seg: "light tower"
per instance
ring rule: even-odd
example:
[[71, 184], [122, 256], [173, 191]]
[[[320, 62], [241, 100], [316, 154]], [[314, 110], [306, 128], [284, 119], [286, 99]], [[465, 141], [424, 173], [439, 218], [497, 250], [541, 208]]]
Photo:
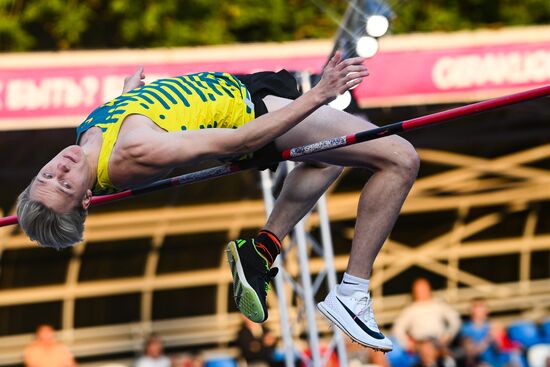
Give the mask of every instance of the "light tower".
[[[338, 50], [342, 50], [344, 59], [359, 56], [367, 58], [373, 58], [379, 49], [379, 45], [378, 38], [384, 36], [388, 32], [391, 21], [395, 16], [390, 7], [382, 0], [351, 0], [345, 13], [344, 18], [339, 27], [330, 57]], [[349, 106], [351, 102], [351, 93], [347, 91], [330, 103], [331, 107], [343, 110]]]

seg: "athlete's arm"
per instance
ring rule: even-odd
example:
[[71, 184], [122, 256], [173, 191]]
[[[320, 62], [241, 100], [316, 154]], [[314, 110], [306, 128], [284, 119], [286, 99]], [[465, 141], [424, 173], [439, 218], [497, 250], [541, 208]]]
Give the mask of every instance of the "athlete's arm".
[[320, 82], [309, 91], [279, 110], [268, 113], [259, 117], [236, 129], [216, 129], [194, 130], [182, 132], [166, 133], [159, 132], [156, 136], [151, 136], [149, 146], [142, 151], [143, 157], [142, 162], [159, 166], [176, 166], [197, 160], [245, 154], [259, 149], [283, 134], [295, 126], [318, 108], [334, 98], [357, 85], [368, 75], [368, 70], [363, 65], [364, 59], [359, 57], [345, 60], [341, 59], [339, 51], [330, 61], [324, 71]]

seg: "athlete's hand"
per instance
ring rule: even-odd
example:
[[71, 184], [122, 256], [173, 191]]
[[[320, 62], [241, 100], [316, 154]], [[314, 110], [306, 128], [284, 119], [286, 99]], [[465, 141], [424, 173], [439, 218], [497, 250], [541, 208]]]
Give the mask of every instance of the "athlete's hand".
[[143, 80], [144, 79], [145, 79], [144, 71], [144, 67], [140, 66], [133, 74], [125, 78], [124, 81], [123, 93], [126, 93], [136, 88], [144, 85], [145, 84]]
[[362, 57], [358, 57], [342, 60], [342, 53], [338, 50], [324, 69], [321, 80], [315, 87], [326, 101], [330, 101], [361, 83], [364, 77], [369, 75], [367, 68], [362, 63], [366, 60]]

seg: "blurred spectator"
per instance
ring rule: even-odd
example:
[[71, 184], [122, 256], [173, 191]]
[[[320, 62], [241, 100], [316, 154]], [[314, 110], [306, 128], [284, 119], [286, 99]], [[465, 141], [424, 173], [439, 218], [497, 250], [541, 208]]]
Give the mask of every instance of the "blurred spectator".
[[487, 352], [483, 354], [484, 361], [485, 359], [489, 365], [496, 367], [520, 367], [524, 365], [521, 359], [521, 345], [518, 343], [511, 340], [508, 336], [506, 328], [504, 325], [498, 322], [492, 322], [491, 324], [490, 333], [491, 343]]
[[367, 347], [368, 358], [369, 362], [378, 366], [383, 367], [389, 367], [390, 365], [388, 360], [384, 352], [380, 351], [376, 351], [372, 349], [368, 348]]
[[164, 354], [162, 341], [158, 335], [152, 334], [145, 340], [143, 354], [141, 357], [139, 357], [135, 363], [135, 367], [171, 367], [172, 365], [171, 360], [166, 356]]
[[520, 345], [509, 339], [506, 329], [503, 325], [497, 322], [490, 322], [488, 317], [489, 313], [488, 307], [485, 299], [481, 298], [477, 298], [471, 301], [470, 312], [470, 319], [463, 324], [460, 334], [460, 348], [456, 353], [458, 365], [460, 367], [495, 366], [493, 367], [510, 366], [522, 366], [520, 349]]
[[26, 347], [24, 353], [24, 362], [26, 367], [75, 367], [77, 365], [72, 354], [64, 344], [56, 339], [55, 331], [52, 326], [44, 324], [37, 327], [35, 335], [35, 340]]
[[[338, 356], [335, 349], [330, 350], [329, 352], [329, 348], [325, 345], [321, 344], [319, 348], [320, 354], [322, 358], [326, 358], [327, 354], [330, 352], [330, 355], [326, 361], [323, 367], [339, 367], [339, 363]], [[311, 349], [308, 345], [302, 352], [303, 356], [307, 358], [304, 360], [311, 360], [312, 356]], [[300, 367], [308, 367], [312, 365], [311, 363], [306, 363], [303, 359], [299, 364]], [[348, 358], [349, 361], [349, 355]]]
[[193, 354], [189, 353], [186, 353], [182, 354], [176, 359], [172, 361], [173, 365], [173, 367], [201, 367], [205, 364], [204, 363], [203, 359], [198, 355]]
[[432, 298], [431, 286], [427, 279], [423, 278], [419, 278], [414, 281], [412, 288], [412, 293], [413, 303], [403, 309], [393, 325], [393, 332], [398, 341], [406, 350], [411, 351], [416, 350], [416, 342], [419, 340], [425, 340], [429, 339], [436, 340], [441, 347], [447, 347], [455, 337], [460, 327], [461, 322], [458, 313], [450, 306], [442, 301], [436, 300]]
[[356, 366], [357, 367], [370, 364], [382, 367], [390, 367], [389, 362], [384, 352], [374, 350], [370, 348], [366, 348], [360, 344], [352, 342], [350, 338], [346, 338], [346, 349], [347, 355], [349, 362], [349, 366], [352, 367]]
[[470, 310], [470, 319], [463, 324], [460, 333], [461, 358], [459, 364], [466, 366], [475, 366], [483, 360], [487, 361], [490, 357], [490, 344], [492, 343], [491, 332], [491, 327], [488, 318], [488, 309], [485, 299], [481, 298], [477, 298], [471, 301]]
[[246, 361], [249, 367], [260, 366], [271, 366], [273, 363], [273, 354], [275, 350], [276, 339], [274, 335], [263, 327], [263, 325], [255, 323], [243, 317], [243, 324], [237, 335], [237, 344], [240, 350], [242, 356]]
[[455, 361], [451, 357], [446, 354], [446, 348], [442, 348], [438, 345], [438, 341], [434, 339], [428, 339], [424, 340], [417, 340], [416, 345], [419, 358], [419, 362], [414, 367], [455, 367], [456, 365]]
[[455, 352], [455, 356], [458, 367], [480, 367], [485, 366], [490, 367], [490, 365], [484, 363], [481, 358], [479, 351], [476, 346], [476, 344], [470, 337], [460, 338], [460, 343], [459, 347]]

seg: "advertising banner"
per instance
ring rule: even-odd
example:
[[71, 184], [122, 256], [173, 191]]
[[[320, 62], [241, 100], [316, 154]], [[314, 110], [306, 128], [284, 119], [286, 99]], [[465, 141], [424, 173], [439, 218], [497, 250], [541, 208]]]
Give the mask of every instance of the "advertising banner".
[[[257, 71], [286, 69], [292, 71], [308, 70], [313, 73], [320, 73], [328, 55], [324, 53], [302, 56], [283, 55], [279, 57], [256, 54], [240, 58], [233, 55], [229, 60], [178, 60], [140, 63], [130, 60], [123, 62], [117, 60], [97, 64], [79, 63], [82, 58], [75, 58], [74, 64], [57, 66], [54, 62], [42, 67], [39, 62], [32, 66], [0, 65], [0, 130], [10, 130], [76, 126], [97, 106], [119, 95], [122, 89], [124, 77], [133, 72], [139, 64], [144, 64], [148, 82], [159, 78], [203, 71], [223, 71], [238, 74], [252, 73]], [[464, 102], [488, 98], [550, 83], [550, 41], [535, 43], [499, 44], [457, 48], [381, 51], [366, 62], [371, 74], [353, 93], [361, 108], [374, 107]], [[54, 53], [48, 58], [56, 58]]]

